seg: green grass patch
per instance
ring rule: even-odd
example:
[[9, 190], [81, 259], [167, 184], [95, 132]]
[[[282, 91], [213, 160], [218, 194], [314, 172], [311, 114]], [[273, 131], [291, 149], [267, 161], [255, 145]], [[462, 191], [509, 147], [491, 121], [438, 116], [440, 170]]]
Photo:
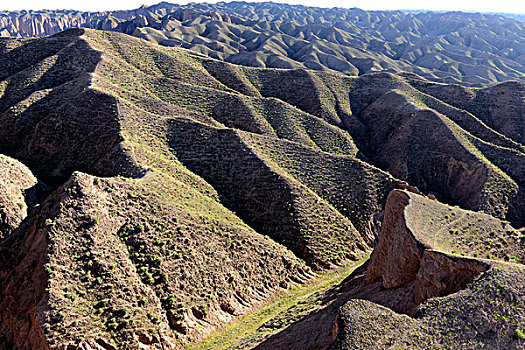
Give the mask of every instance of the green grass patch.
[[186, 346], [186, 349], [198, 350], [201, 349], [228, 349], [234, 346], [245, 337], [249, 335], [258, 339], [262, 340], [271, 333], [277, 333], [280, 329], [272, 328], [271, 330], [261, 327], [266, 323], [283, 315], [289, 310], [295, 307], [299, 304], [306, 304], [308, 307], [301, 307], [301, 315], [295, 315], [299, 317], [303, 316], [319, 308], [317, 302], [319, 294], [339, 284], [367, 260], [367, 256], [354, 264], [326, 273], [320, 274], [318, 278], [310, 283], [298, 286], [289, 290], [283, 291], [274, 296], [265, 306], [243, 316], [218, 330], [201, 343], [191, 343]]

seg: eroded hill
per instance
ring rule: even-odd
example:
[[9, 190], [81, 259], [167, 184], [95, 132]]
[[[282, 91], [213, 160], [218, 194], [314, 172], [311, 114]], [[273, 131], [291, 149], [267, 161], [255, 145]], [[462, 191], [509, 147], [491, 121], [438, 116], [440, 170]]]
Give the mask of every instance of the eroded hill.
[[447, 13], [387, 11], [366, 11], [359, 9], [305, 7], [273, 3], [225, 2], [213, 4], [199, 4], [177, 5], [164, 2], [155, 5], [128, 11], [98, 12], [58, 11], [0, 12], [0, 36], [40, 36], [53, 34], [70, 27], [82, 27], [122, 32], [167, 46], [181, 46], [210, 57], [245, 66], [294, 69], [301, 68], [325, 71], [335, 71], [350, 75], [359, 75], [380, 71], [416, 73], [428, 80], [446, 83], [459, 83], [469, 86], [481, 86], [511, 80], [524, 80], [524, 27], [522, 21], [500, 15], [452, 12]]
[[[189, 342], [200, 342], [219, 327], [262, 305], [274, 294], [306, 282], [315, 283], [316, 271], [349, 265], [371, 251], [382, 231], [369, 267], [384, 244], [385, 224], [393, 219], [385, 207], [389, 193], [403, 193], [419, 208], [410, 212], [410, 231], [428, 235], [429, 246], [447, 256], [442, 259], [469, 261], [466, 257], [448, 258], [451, 253], [500, 261], [500, 263], [474, 261], [476, 276], [490, 270], [486, 266], [506, 266], [505, 263], [523, 263], [521, 232], [515, 229], [525, 224], [524, 147], [521, 137], [523, 99], [515, 99], [514, 117], [503, 122], [499, 107], [507, 106], [506, 95], [521, 96], [522, 83], [503, 84], [487, 89], [461, 88], [462, 93], [449, 98], [456, 86], [431, 83], [409, 74], [375, 73], [351, 77], [325, 71], [244, 68], [178, 48], [168, 48], [120, 33], [74, 29], [43, 39], [7, 39], [0, 42], [0, 152], [19, 161], [5, 160], [13, 181], [2, 184], [9, 195], [25, 205], [4, 209], [9, 226], [0, 242], [0, 346], [21, 348], [177, 348]], [[417, 290], [427, 296], [413, 306], [405, 300], [390, 309], [412, 314], [427, 299], [454, 292], [467, 284], [460, 282], [459, 287], [432, 292], [434, 285]], [[352, 292], [344, 301], [380, 287], [374, 277], [367, 286], [364, 276], [351, 277]], [[324, 347], [331, 345], [325, 333], [319, 338]], [[329, 327], [335, 322], [336, 313], [328, 313]], [[464, 208], [447, 208], [437, 200]], [[293, 335], [294, 329], [285, 329], [283, 336]], [[492, 108], [475, 109], [480, 102]], [[410, 193], [427, 193], [431, 199]], [[371, 275], [383, 276], [384, 268]]]

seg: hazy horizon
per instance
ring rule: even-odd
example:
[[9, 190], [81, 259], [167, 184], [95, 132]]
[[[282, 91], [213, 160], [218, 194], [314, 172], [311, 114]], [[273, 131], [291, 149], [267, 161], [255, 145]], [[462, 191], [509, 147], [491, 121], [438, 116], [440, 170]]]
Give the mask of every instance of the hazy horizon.
[[[504, 0], [497, 2], [483, 2], [472, 0], [467, 0], [462, 2], [447, 0], [428, 4], [422, 8], [420, 1], [410, 0], [401, 0], [394, 3], [390, 1], [382, 0], [370, 0], [365, 3], [360, 1], [356, 1], [336, 0], [332, 1], [300, 0], [284, 0], [272, 2], [287, 4], [329, 8], [334, 7], [352, 8], [355, 7], [367, 10], [403, 10], [426, 11], [455, 11], [516, 14], [525, 14], [525, 2], [516, 5], [515, 1]], [[0, 11], [43, 10], [68, 10], [91, 11], [107, 11], [136, 9], [143, 5], [149, 6], [162, 2], [159, 0], [115, 0], [110, 2], [106, 1], [97, 0], [81, 3], [77, 2], [73, 6], [69, 0], [50, 0], [45, 2], [45, 6], [41, 1], [31, 0], [21, 0], [0, 6]], [[220, 1], [166, 1], [175, 4], [187, 4], [193, 2], [200, 2], [215, 3]], [[261, 1], [253, 0], [248, 2], [265, 2]]]

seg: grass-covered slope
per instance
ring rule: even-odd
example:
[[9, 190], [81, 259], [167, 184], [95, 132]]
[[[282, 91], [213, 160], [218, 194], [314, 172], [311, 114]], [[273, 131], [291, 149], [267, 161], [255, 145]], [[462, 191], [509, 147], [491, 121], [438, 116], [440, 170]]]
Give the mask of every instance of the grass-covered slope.
[[38, 175], [53, 183], [60, 183], [74, 170], [93, 172], [103, 175], [123, 175], [138, 176], [141, 172], [129, 154], [123, 150], [123, 140], [120, 134], [121, 129], [117, 117], [117, 107], [115, 98], [90, 87], [91, 75], [100, 60], [101, 53], [93, 50], [85, 40], [80, 39], [83, 30], [71, 30], [49, 38], [25, 41], [12, 45], [12, 40], [4, 41], [4, 45], [16, 47], [2, 54], [1, 74], [0, 121], [3, 126], [0, 132], [0, 151], [23, 161]]
[[[6, 41], [7, 54], [16, 57], [16, 49], [27, 57], [3, 68], [2, 121], [1, 150], [27, 163], [37, 176], [57, 188], [7, 239], [1, 242], [1, 345], [21, 348], [98, 346], [172, 348], [191, 340], [196, 342], [218, 326], [251, 309], [276, 292], [313, 277], [308, 265], [318, 268], [355, 260], [368, 249], [365, 233], [356, 230], [351, 219], [315, 191], [249, 147], [246, 141], [252, 134], [268, 140], [268, 146], [279, 139], [294, 147], [353, 159], [357, 149], [348, 133], [322, 119], [274, 98], [243, 95], [218, 81], [206, 71], [203, 61], [178, 50], [166, 49], [120, 34], [74, 30], [53, 37], [22, 42]], [[237, 121], [236, 114], [218, 110], [227, 101], [235, 101], [247, 114], [243, 121]], [[368, 199], [380, 206], [387, 187], [380, 194], [368, 193]], [[45, 56], [38, 49], [45, 46], [49, 51]], [[98, 176], [121, 176], [106, 179]]]
[[248, 146], [262, 158], [270, 162], [311, 189], [319, 196], [337, 209], [340, 213], [349, 218], [358, 231], [366, 234], [367, 243], [371, 244], [375, 238], [373, 225], [378, 222], [373, 216], [383, 210], [387, 194], [394, 188], [403, 185], [387, 173], [365, 162], [350, 156], [319, 152], [307, 147], [282, 140], [272, 140], [267, 137], [243, 133], [241, 135]]
[[[97, 69], [96, 86], [121, 97], [119, 109], [123, 111], [125, 130], [141, 130], [143, 136], [130, 132], [128, 140], [133, 147], [135, 156], [144, 151], [144, 167], [159, 167], [159, 153], [175, 156], [190, 170], [203, 177], [220, 193], [223, 204], [234, 210], [249, 224], [259, 232], [271, 236], [291, 248], [297, 255], [311, 263], [318, 262], [324, 265], [354, 256], [348, 252], [357, 253], [366, 246], [359, 243], [360, 249], [349, 242], [362, 240], [350, 221], [329, 204], [319, 206], [323, 201], [294, 178], [282, 174], [258, 156], [249, 151], [235, 128], [268, 137], [269, 146], [278, 138], [294, 141], [298, 148], [301, 143], [312, 150], [354, 155], [357, 150], [349, 134], [321, 119], [274, 98], [246, 96], [223, 85], [205, 70], [203, 61], [175, 50], [158, 47], [139, 40], [118, 34], [90, 32], [88, 38], [94, 46], [104, 51], [106, 56]], [[225, 101], [231, 101], [239, 107], [224, 109]], [[317, 206], [315, 216], [310, 213], [313, 206]], [[277, 191], [270, 197], [267, 191]], [[324, 232], [333, 232], [329, 237]], [[300, 243], [304, 240], [311, 243]]]
[[[187, 105], [182, 98], [174, 101], [173, 96], [180, 95], [190, 87], [173, 81], [168, 85], [169, 101], [198, 116], [200, 121], [212, 124], [208, 118], [227, 126], [272, 137], [279, 137], [328, 152], [351, 155], [361, 152], [372, 163], [400, 178], [414, 184], [428, 192], [433, 192], [442, 200], [509, 219], [518, 226], [523, 224], [521, 212], [523, 205], [523, 182], [521, 177], [523, 146], [507, 138], [501, 129], [492, 129], [478, 117], [466, 111], [459, 110], [412, 87], [413, 80], [389, 74], [366, 75], [356, 79], [333, 74], [302, 71], [260, 70], [229, 66], [221, 62], [194, 57], [194, 62], [203, 76], [191, 81], [210, 81], [208, 87], [219, 83], [228, 96], [200, 88], [192, 90], [193, 104]], [[474, 186], [464, 186], [471, 179], [473, 170], [478, 180]], [[183, 77], [189, 67], [180, 67], [178, 79]], [[403, 124], [403, 137], [398, 137], [395, 130]], [[349, 131], [355, 142], [344, 133], [341, 129]], [[395, 123], [386, 123], [385, 118], [396, 119]], [[410, 115], [417, 112], [417, 118]]]
[[[88, 343], [104, 341], [124, 347], [153, 343], [155, 348], [177, 342], [176, 335], [196, 339], [213, 327], [242, 313], [281, 285], [286, 285], [292, 277], [296, 282], [306, 279], [309, 273], [302, 263], [283, 247], [255, 232], [209, 196], [198, 192], [187, 185], [151, 171], [143, 180], [104, 179], [76, 173], [38, 208], [2, 245], [2, 269], [0, 274], [3, 286], [1, 335], [21, 348], [59, 347], [69, 343], [78, 346], [84, 341]], [[20, 316], [30, 314], [32, 322]]]
[[522, 234], [517, 231], [506, 222], [502, 221], [483, 213], [468, 211], [455, 207], [445, 206], [439, 202], [408, 192], [404, 192], [410, 198], [408, 206], [404, 209], [407, 228], [412, 231], [417, 233], [420, 240], [438, 250], [456, 254], [517, 263], [525, 263], [522, 239]]
[[[72, 155], [84, 145], [75, 139], [90, 140], [90, 135], [81, 135], [88, 127], [80, 127], [55, 140], [47, 136], [56, 114], [74, 111], [73, 116], [78, 115], [77, 125], [83, 125], [85, 112], [93, 109], [93, 103], [113, 108], [110, 114], [124, 113], [123, 128], [114, 119], [104, 118], [98, 123], [107, 135], [96, 158], [84, 157], [80, 170], [86, 171], [91, 167], [110, 174], [108, 163], [119, 163], [118, 157], [127, 158], [128, 174], [141, 175], [127, 144], [139, 136], [133, 131], [139, 128], [144, 135], [140, 142], [156, 148], [168, 127], [165, 118], [181, 115], [214, 127], [227, 127], [275, 138], [290, 140], [319, 151], [351, 156], [356, 155], [427, 192], [434, 192], [440, 200], [507, 218], [517, 226], [523, 225], [524, 191], [523, 166], [524, 148], [507, 129], [493, 125], [475, 110], [466, 111], [453, 107], [446, 95], [443, 101], [429, 95], [433, 87], [414, 80], [386, 73], [367, 75], [355, 78], [320, 72], [248, 69], [186, 54], [178, 50], [159, 47], [127, 36], [102, 32], [90, 35], [89, 44], [104, 54], [102, 61], [70, 32], [52, 39], [50, 47], [64, 45], [72, 41], [76, 42], [50, 57], [65, 63], [51, 66], [51, 73], [68, 67], [68, 73], [38, 75], [35, 68], [23, 69], [28, 63], [24, 63], [17, 74], [10, 67], [3, 85], [18, 84], [15, 90], [7, 90], [3, 98], [7, 106], [16, 102], [16, 108], [9, 109], [2, 117], [6, 124], [4, 149], [12, 148], [16, 141], [23, 140], [32, 147], [17, 150], [16, 155], [31, 166], [41, 167], [51, 165], [55, 177], [72, 169], [62, 152], [65, 146], [73, 150]], [[80, 61], [76, 70], [70, 70], [71, 60], [79, 52], [83, 52], [82, 59], [99, 63], [93, 76], [87, 75], [92, 64]], [[66, 89], [73, 100], [56, 111], [51, 109]], [[50, 144], [37, 161], [24, 154], [39, 147], [38, 143]], [[41, 120], [37, 138], [30, 135], [37, 120]], [[91, 78], [97, 89], [81, 90]], [[518, 115], [508, 123], [519, 126], [522, 115]], [[25, 50], [27, 45], [38, 47], [38, 40], [14, 50]], [[108, 147], [115, 150], [113, 155], [102, 154]], [[469, 103], [468, 93], [457, 99]], [[505, 106], [504, 102], [495, 99], [494, 106]], [[61, 158], [63, 165], [51, 164]], [[94, 94], [88, 100], [83, 94]], [[100, 95], [100, 90], [113, 96]], [[16, 118], [24, 122], [12, 122]]]
[[459, 293], [429, 301], [421, 308], [419, 317], [415, 318], [396, 313], [390, 309], [368, 301], [356, 299], [350, 301], [341, 308], [338, 320], [339, 333], [330, 350], [407, 348], [414, 349], [434, 349], [438, 347], [445, 349], [453, 349], [460, 346], [466, 349], [518, 349], [524, 347], [524, 316], [522, 307], [523, 299], [522, 289], [518, 286], [523, 285], [523, 266], [494, 263], [488, 271]]
[[280, 169], [265, 161], [243, 144], [242, 138], [230, 129], [216, 129], [189, 122], [173, 120], [170, 126], [170, 143], [179, 158], [189, 169], [200, 175], [216, 188], [224, 197], [222, 201], [259, 232], [263, 232], [279, 242], [287, 246], [298, 256], [311, 263], [326, 265], [330, 262], [336, 262], [342, 258], [353, 257], [366, 247], [364, 241], [349, 220], [305, 186], [280, 171]]
[[[218, 327], [264, 303], [273, 294], [313, 278], [313, 270], [346, 265], [365, 255], [377, 238], [388, 193], [397, 187], [434, 193], [439, 199], [511, 220], [515, 226], [523, 222], [523, 146], [475, 115], [430, 95], [414, 82], [414, 78], [385, 73], [348, 77], [333, 73], [300, 70], [258, 69], [235, 66], [176, 48], [164, 47], [120, 33], [72, 29], [49, 38], [2, 41], [0, 112], [0, 151], [25, 163], [38, 179], [50, 185], [54, 191], [44, 202], [32, 203], [25, 219], [0, 245], [0, 346], [26, 349], [43, 347], [172, 348], [201, 340]], [[429, 232], [439, 231], [437, 244], [448, 254], [454, 252], [522, 262], [517, 234], [510, 226], [486, 215], [454, 209], [463, 221], [446, 221], [439, 203], [413, 197], [426, 215], [411, 226]], [[15, 227], [27, 212], [20, 212]], [[323, 314], [319, 307], [305, 308]]]
[[[422, 91], [458, 108], [465, 110], [474, 114], [486, 124], [495, 130], [505, 135], [511, 139], [523, 145], [525, 141], [525, 122], [523, 117], [525, 89], [522, 83], [515, 82], [509, 82], [482, 89], [471, 89], [457, 85], [447, 86], [425, 83], [415, 85]], [[456, 96], [461, 96], [461, 98], [456, 98]]]

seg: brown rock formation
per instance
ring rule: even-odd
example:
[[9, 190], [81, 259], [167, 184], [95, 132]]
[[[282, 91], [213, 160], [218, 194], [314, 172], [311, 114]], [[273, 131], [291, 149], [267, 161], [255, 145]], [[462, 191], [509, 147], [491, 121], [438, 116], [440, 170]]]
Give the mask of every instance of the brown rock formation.
[[385, 209], [385, 217], [380, 235], [378, 244], [371, 256], [368, 268], [366, 280], [368, 284], [381, 281], [384, 288], [390, 289], [403, 286], [410, 282], [415, 280], [419, 270], [422, 254], [426, 247], [415, 238], [413, 234], [407, 229], [404, 217], [404, 210], [409, 201], [409, 197], [406, 193], [393, 190], [387, 200], [387, 205]]
[[385, 211], [385, 215], [378, 244], [371, 256], [365, 280], [367, 284], [380, 283], [384, 289], [409, 288], [404, 305], [396, 310], [405, 313], [414, 314], [416, 306], [431, 298], [451, 294], [461, 289], [481, 273], [488, 269], [489, 265], [481, 261], [449, 255], [433, 250], [432, 244], [433, 238], [424, 232], [413, 231], [406, 222], [406, 209], [410, 201], [410, 196], [407, 192], [393, 190], [388, 197]]
[[490, 265], [479, 260], [460, 258], [434, 251], [425, 251], [422, 257], [419, 271], [415, 279], [414, 298], [414, 302], [418, 305], [431, 298], [448, 295], [456, 292], [464, 287], [480, 274], [486, 271]]

